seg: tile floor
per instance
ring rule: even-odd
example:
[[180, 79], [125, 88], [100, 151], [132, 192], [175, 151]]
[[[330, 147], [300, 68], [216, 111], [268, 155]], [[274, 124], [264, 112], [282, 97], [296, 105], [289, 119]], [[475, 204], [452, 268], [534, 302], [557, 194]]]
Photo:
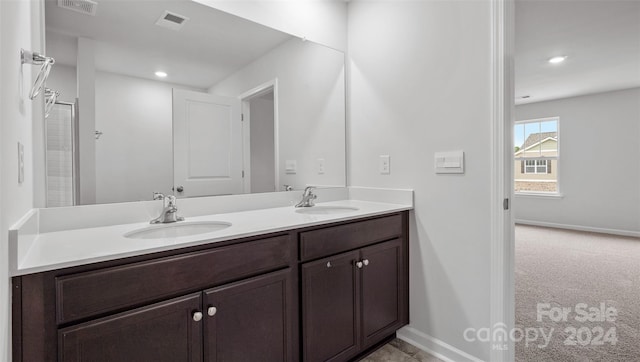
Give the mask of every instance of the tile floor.
[[406, 342], [396, 338], [387, 344], [383, 346], [368, 356], [361, 360], [361, 362], [441, 362], [443, 361], [429, 354]]

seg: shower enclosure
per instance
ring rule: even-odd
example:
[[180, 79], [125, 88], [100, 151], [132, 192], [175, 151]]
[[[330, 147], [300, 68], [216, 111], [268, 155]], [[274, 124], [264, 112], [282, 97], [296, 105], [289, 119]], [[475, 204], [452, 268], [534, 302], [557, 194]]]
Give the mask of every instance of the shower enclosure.
[[76, 103], [56, 102], [45, 121], [46, 151], [46, 207], [74, 206], [78, 198], [77, 167], [77, 134]]

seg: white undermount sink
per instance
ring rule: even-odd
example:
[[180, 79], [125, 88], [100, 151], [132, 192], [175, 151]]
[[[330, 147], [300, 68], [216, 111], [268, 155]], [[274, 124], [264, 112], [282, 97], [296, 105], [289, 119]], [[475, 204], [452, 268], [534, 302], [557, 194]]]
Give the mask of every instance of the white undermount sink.
[[168, 224], [160, 224], [134, 230], [123, 235], [124, 237], [134, 239], [160, 239], [182, 237], [209, 233], [225, 229], [231, 226], [231, 223], [215, 221], [196, 221], [194, 222], [180, 222]]
[[356, 207], [344, 206], [314, 206], [312, 207], [304, 207], [296, 209], [297, 213], [313, 215], [332, 215], [349, 213], [354, 212], [360, 210]]

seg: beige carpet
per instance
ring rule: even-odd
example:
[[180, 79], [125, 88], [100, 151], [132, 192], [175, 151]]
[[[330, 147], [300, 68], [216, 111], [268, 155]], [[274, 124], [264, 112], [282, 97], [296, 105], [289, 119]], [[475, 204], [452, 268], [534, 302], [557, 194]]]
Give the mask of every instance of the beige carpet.
[[[515, 268], [516, 298], [516, 328], [530, 328], [530, 339], [533, 340], [536, 334], [533, 329], [537, 329], [539, 338], [526, 344], [525, 340], [516, 343], [516, 361], [640, 361], [640, 239], [627, 237], [518, 225], [516, 229]], [[615, 309], [617, 316], [610, 315], [609, 320], [585, 321], [575, 320], [583, 315], [582, 310], [597, 318], [599, 313], [592, 312], [587, 308], [601, 309], [601, 303], [605, 304], [605, 309]], [[542, 321], [537, 320], [538, 303], [549, 303], [548, 307], [543, 305], [542, 310], [549, 311], [555, 307], [568, 309], [566, 322], [562, 320], [562, 313], [542, 315]], [[540, 349], [545, 343], [539, 328], [548, 336], [554, 328], [547, 346]], [[614, 330], [618, 339], [614, 346], [611, 342]], [[583, 309], [578, 303], [585, 303], [588, 307]], [[574, 340], [576, 345], [566, 345]], [[551, 316], [561, 321], [552, 321]]]

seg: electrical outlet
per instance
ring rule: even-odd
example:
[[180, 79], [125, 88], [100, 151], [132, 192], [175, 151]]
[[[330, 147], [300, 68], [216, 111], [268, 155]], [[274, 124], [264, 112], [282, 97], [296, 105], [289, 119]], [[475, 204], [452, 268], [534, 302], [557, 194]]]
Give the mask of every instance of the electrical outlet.
[[20, 184], [24, 182], [24, 146], [22, 143], [18, 142], [18, 183]]
[[297, 161], [295, 160], [286, 160], [285, 163], [285, 173], [288, 174], [296, 174], [297, 172]]
[[321, 158], [318, 158], [317, 161], [317, 173], [320, 174], [324, 174], [325, 172], [325, 159]]
[[379, 170], [380, 174], [382, 174], [386, 175], [390, 174], [390, 156], [388, 155], [380, 155], [379, 158]]

